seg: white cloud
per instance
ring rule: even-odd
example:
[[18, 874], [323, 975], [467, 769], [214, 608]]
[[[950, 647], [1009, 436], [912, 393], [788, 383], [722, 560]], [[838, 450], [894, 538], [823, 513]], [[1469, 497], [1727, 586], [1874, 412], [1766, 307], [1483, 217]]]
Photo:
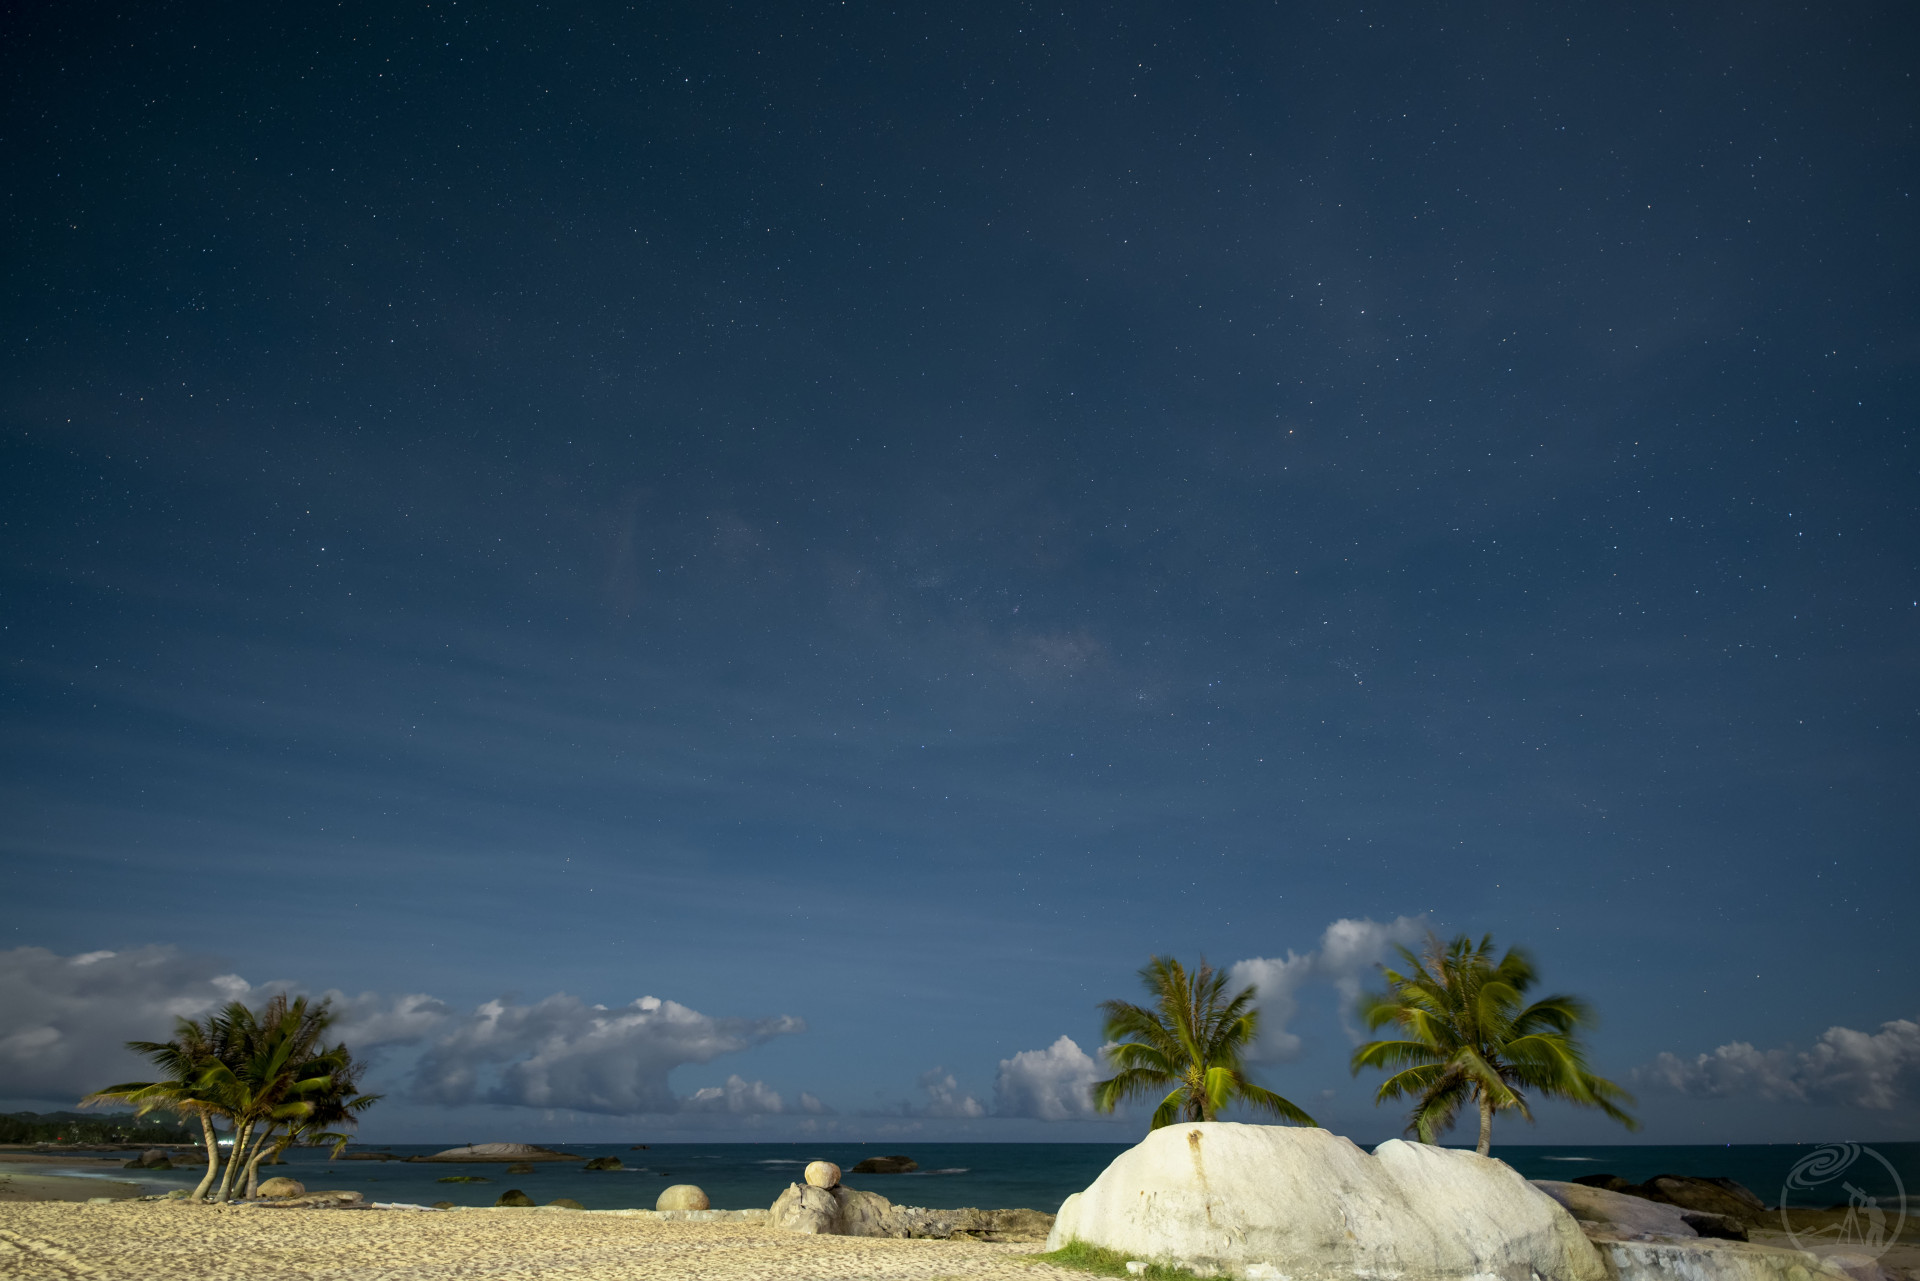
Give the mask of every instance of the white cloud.
[[481, 1005], [468, 1020], [436, 1038], [418, 1063], [411, 1092], [420, 1100], [455, 1105], [477, 1102], [625, 1115], [672, 1112], [681, 1106], [667, 1083], [673, 1068], [743, 1050], [775, 1036], [804, 1031], [803, 1021], [787, 1016], [759, 1020], [713, 1018], [674, 1002], [647, 996], [618, 1009], [589, 1004], [567, 994], [558, 994], [526, 1006], [498, 1000]]
[[171, 947], [151, 946], [121, 952], [96, 951], [65, 958], [43, 948], [26, 947], [0, 952], [0, 1097], [70, 1103], [91, 1090], [123, 1081], [151, 1077], [150, 1064], [123, 1047], [127, 1040], [167, 1040], [177, 1017], [197, 1017], [232, 1000], [249, 998], [257, 989], [208, 958], [186, 955]]
[[[682, 1101], [667, 1086], [670, 1071], [751, 1047], [773, 1037], [805, 1030], [802, 1020], [717, 1018], [649, 996], [615, 1010], [560, 993], [530, 1005], [494, 1000], [463, 1016], [431, 994], [349, 995], [325, 992], [339, 1016], [333, 1033], [363, 1057], [387, 1047], [423, 1046], [407, 1092], [417, 1101], [438, 1104], [482, 1103], [617, 1114], [717, 1111], [738, 1114], [782, 1111], [780, 1096], [765, 1085], [736, 1077]], [[197, 1018], [234, 999], [256, 1003], [270, 991], [298, 989], [286, 983], [251, 984], [209, 959], [157, 945], [123, 952], [96, 951], [68, 957], [32, 947], [0, 952], [0, 1097], [71, 1104], [90, 1089], [151, 1075], [148, 1063], [123, 1048], [127, 1040], [166, 1040], [177, 1017]], [[827, 1113], [817, 1099], [802, 1095], [802, 1111]]]
[[1761, 1050], [1746, 1042], [1732, 1042], [1689, 1060], [1665, 1052], [1637, 1072], [1638, 1077], [1686, 1094], [1716, 1098], [1752, 1094], [1767, 1100], [1837, 1104], [1880, 1111], [1920, 1102], [1920, 1022], [1893, 1019], [1872, 1034], [1834, 1025], [1810, 1049], [1801, 1052], [1789, 1047]]
[[954, 1076], [938, 1066], [920, 1076], [918, 1083], [927, 1092], [929, 1102], [921, 1114], [934, 1117], [978, 1118], [986, 1115], [986, 1108], [977, 1098], [961, 1091]]
[[777, 1114], [784, 1111], [783, 1100], [779, 1094], [758, 1080], [750, 1082], [735, 1074], [729, 1076], [723, 1086], [701, 1088], [682, 1102], [682, 1110], [693, 1112], [722, 1112], [736, 1115], [751, 1114]]
[[351, 998], [335, 989], [323, 994], [332, 1005], [337, 1018], [329, 1036], [346, 1044], [358, 1053], [381, 1047], [418, 1044], [442, 1029], [454, 1015], [452, 1007], [428, 994], [405, 994], [389, 997], [367, 992]]
[[1376, 967], [1395, 945], [1409, 945], [1427, 933], [1426, 918], [1401, 916], [1389, 923], [1347, 918], [1337, 919], [1325, 928], [1318, 948], [1302, 955], [1289, 950], [1285, 958], [1251, 958], [1235, 962], [1228, 970], [1230, 991], [1254, 985], [1261, 1017], [1260, 1037], [1249, 1056], [1250, 1061], [1282, 1062], [1298, 1056], [1303, 1042], [1287, 1026], [1298, 1013], [1300, 989], [1309, 981], [1329, 982], [1339, 994], [1341, 1018], [1350, 1035], [1359, 1040], [1349, 1014]]
[[1063, 1035], [1047, 1049], [1022, 1051], [1000, 1062], [995, 1085], [994, 1113], [999, 1116], [1032, 1118], [1048, 1121], [1095, 1118], [1090, 1089], [1101, 1073], [1098, 1064], [1069, 1037]]

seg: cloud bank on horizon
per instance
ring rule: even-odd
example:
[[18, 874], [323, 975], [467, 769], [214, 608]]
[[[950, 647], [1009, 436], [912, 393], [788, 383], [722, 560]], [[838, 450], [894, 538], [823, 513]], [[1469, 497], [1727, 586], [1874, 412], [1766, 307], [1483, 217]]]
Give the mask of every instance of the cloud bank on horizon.
[[[477, 1105], [615, 1116], [677, 1115], [747, 1123], [784, 1114], [812, 1123], [841, 1114], [814, 1092], [781, 1090], [737, 1073], [684, 1095], [674, 1093], [668, 1078], [677, 1067], [701, 1065], [807, 1029], [799, 1016], [717, 1017], [650, 994], [613, 1008], [560, 992], [531, 1003], [497, 998], [464, 1012], [427, 993], [349, 995], [326, 990], [339, 1015], [335, 1033], [370, 1061], [402, 1078], [396, 1091], [407, 1102], [438, 1109]], [[128, 1039], [165, 1039], [176, 1017], [198, 1017], [227, 1002], [304, 989], [286, 979], [253, 984], [211, 958], [159, 945], [65, 956], [34, 946], [0, 952], [0, 1097], [70, 1105], [86, 1089], [143, 1074], [144, 1062], [123, 1047]], [[1707, 1098], [1751, 1097], [1883, 1112], [1920, 1103], [1920, 1021], [1896, 1019], [1869, 1033], [1835, 1025], [1806, 1050], [1732, 1042], [1688, 1059], [1667, 1051], [1635, 1071], [1635, 1080], [1659, 1090]], [[1299, 1058], [1305, 1040], [1287, 1025], [1298, 1015], [1300, 992], [1312, 982], [1332, 986], [1346, 1009], [1390, 947], [1415, 941], [1427, 930], [1424, 918], [1402, 916], [1390, 922], [1344, 918], [1327, 925], [1315, 950], [1247, 959], [1227, 967], [1231, 986], [1254, 985], [1265, 1018], [1255, 1062], [1274, 1063]], [[966, 1090], [955, 1073], [936, 1066], [917, 1079], [924, 1101], [857, 1115], [956, 1120], [1015, 1119], [1046, 1123], [1098, 1121], [1089, 1090], [1104, 1073], [1103, 1056], [1063, 1034], [1049, 1045], [999, 1059], [990, 1104]]]
[[1920, 1104], [1920, 1021], [1900, 1019], [1884, 1022], [1878, 1032], [1869, 1033], [1838, 1026], [1828, 1028], [1811, 1048], [1799, 1051], [1790, 1046], [1761, 1051], [1748, 1042], [1732, 1042], [1688, 1060], [1667, 1051], [1637, 1074], [1652, 1084], [1692, 1096], [1725, 1098], [1752, 1095], [1770, 1102], [1825, 1103], [1881, 1112]]

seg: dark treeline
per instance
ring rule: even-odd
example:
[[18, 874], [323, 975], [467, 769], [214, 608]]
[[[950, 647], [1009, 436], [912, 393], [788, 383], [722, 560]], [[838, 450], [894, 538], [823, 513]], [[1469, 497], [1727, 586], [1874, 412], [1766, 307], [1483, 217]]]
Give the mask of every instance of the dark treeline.
[[199, 1145], [199, 1137], [184, 1125], [154, 1116], [142, 1118], [130, 1113], [100, 1114], [19, 1112], [0, 1115], [0, 1143], [135, 1143], [159, 1146]]

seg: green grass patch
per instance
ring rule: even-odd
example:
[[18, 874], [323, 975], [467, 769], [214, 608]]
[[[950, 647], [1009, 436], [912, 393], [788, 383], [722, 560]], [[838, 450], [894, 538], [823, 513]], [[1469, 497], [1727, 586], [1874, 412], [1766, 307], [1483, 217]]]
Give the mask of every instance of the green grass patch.
[[[1096, 1276], [1122, 1278], [1135, 1277], [1125, 1268], [1130, 1256], [1120, 1252], [1073, 1239], [1060, 1249], [1052, 1252], [1014, 1257], [1037, 1263], [1045, 1263], [1080, 1271]], [[1197, 1274], [1184, 1268], [1149, 1261], [1146, 1270], [1138, 1275], [1148, 1281], [1228, 1281], [1217, 1274]]]

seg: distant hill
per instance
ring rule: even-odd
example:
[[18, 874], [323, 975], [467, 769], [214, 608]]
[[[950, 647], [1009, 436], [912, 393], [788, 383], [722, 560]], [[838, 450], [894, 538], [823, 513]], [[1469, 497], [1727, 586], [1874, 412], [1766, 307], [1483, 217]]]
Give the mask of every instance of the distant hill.
[[156, 1113], [140, 1119], [131, 1113], [83, 1113], [62, 1111], [43, 1114], [28, 1112], [0, 1114], [0, 1143], [14, 1144], [44, 1142], [79, 1143], [143, 1143], [157, 1146], [199, 1144], [200, 1134], [197, 1125], [191, 1131], [185, 1125]]

